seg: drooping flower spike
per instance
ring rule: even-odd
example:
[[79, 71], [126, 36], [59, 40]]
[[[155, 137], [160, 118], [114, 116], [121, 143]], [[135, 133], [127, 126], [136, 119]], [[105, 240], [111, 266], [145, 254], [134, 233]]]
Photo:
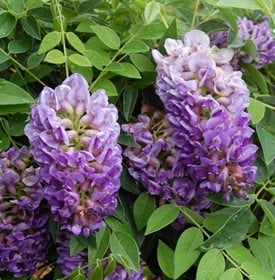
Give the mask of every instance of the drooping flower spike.
[[164, 56], [154, 49], [153, 55], [157, 64], [157, 93], [160, 97], [166, 109], [168, 122], [172, 129], [172, 138], [177, 155], [173, 168], [174, 176], [192, 178], [194, 183], [198, 188], [208, 190], [209, 192], [220, 193], [228, 200], [232, 194], [241, 197], [247, 197], [247, 191], [251, 189], [251, 184], [256, 178], [256, 167], [252, 166], [257, 148], [251, 141], [253, 130], [249, 127], [250, 115], [243, 111], [249, 104], [249, 92], [240, 71], [234, 71], [230, 63], [234, 52], [230, 49], [223, 49], [211, 48], [209, 38], [203, 31], [194, 30], [185, 34], [183, 41], [167, 39], [164, 46], [168, 55]]
[[116, 107], [110, 104], [104, 90], [99, 90], [90, 96], [86, 80], [79, 74], [73, 74], [55, 89], [45, 88], [41, 92], [38, 103], [32, 106], [30, 122], [25, 128], [25, 132], [29, 139], [35, 159], [41, 167], [40, 175], [46, 184], [44, 195], [50, 205], [54, 217], [60, 224], [62, 229], [68, 230], [71, 234], [87, 236], [98, 229], [104, 224], [103, 217], [112, 214], [117, 204], [117, 196], [120, 185], [119, 177], [122, 170], [121, 160], [122, 162], [121, 149], [117, 142], [120, 131], [120, 127], [117, 122], [118, 114]]
[[0, 271], [5, 270], [10, 272], [16, 277], [21, 277], [25, 275], [31, 275], [37, 270], [37, 266], [46, 262], [46, 258], [50, 243], [50, 235], [48, 225], [48, 208], [42, 202], [43, 196], [43, 192], [38, 173], [39, 168], [33, 166], [33, 161], [30, 153], [26, 146], [17, 151], [14, 147], [5, 152], [0, 153], [0, 249]]

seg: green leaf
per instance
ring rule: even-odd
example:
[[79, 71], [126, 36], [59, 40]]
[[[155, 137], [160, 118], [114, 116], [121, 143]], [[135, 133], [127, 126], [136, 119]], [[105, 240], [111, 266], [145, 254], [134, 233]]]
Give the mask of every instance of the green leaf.
[[235, 0], [219, 0], [217, 4], [216, 5], [220, 7], [238, 8], [245, 9], [255, 10], [260, 9], [260, 7], [257, 3], [256, 1], [252, 0], [241, 0], [243, 1]]
[[136, 79], [141, 79], [141, 77], [138, 71], [135, 67], [135, 66], [130, 63], [124, 63], [112, 62], [111, 65], [110, 63], [106, 69], [108, 71], [109, 71], [113, 72], [121, 76], [123, 76]]
[[103, 258], [109, 246], [110, 234], [110, 232], [108, 228], [106, 227], [102, 227], [96, 234], [96, 245], [97, 247], [96, 258], [100, 258], [99, 259]]
[[155, 66], [151, 61], [150, 59], [145, 56], [141, 54], [131, 54], [130, 57], [131, 62], [135, 65], [140, 72], [144, 72], [146, 71], [150, 72], [150, 71], [154, 72], [155, 70]]
[[232, 29], [235, 31], [236, 34], [238, 32], [237, 19], [237, 18], [236, 14], [232, 12], [232, 9], [220, 8], [219, 9], [219, 10], [225, 18], [227, 22], [231, 25]]
[[[88, 276], [88, 280], [103, 280], [103, 270], [102, 265], [99, 265], [91, 271]], [[87, 280], [86, 277], [85, 279]]]
[[70, 239], [70, 256], [73, 256], [79, 252], [80, 252], [86, 248], [87, 248], [87, 243], [85, 242], [80, 238], [76, 236], [71, 236]]
[[[0, 115], [12, 114], [17, 113], [22, 113], [29, 114], [30, 112], [30, 104], [18, 104], [16, 105], [0, 105]], [[1, 91], [1, 87], [0, 89]]]
[[164, 205], [156, 209], [151, 215], [148, 220], [145, 235], [147, 235], [157, 231], [165, 227], [170, 224], [176, 219], [179, 214], [179, 210], [175, 205], [169, 204], [168, 205]]
[[252, 40], [248, 39], [246, 42], [246, 44], [242, 47], [242, 51], [246, 52], [249, 55], [255, 60], [257, 61], [258, 59], [258, 54], [257, 49], [255, 44]]
[[265, 214], [263, 218], [263, 219], [260, 225], [259, 232], [264, 234], [268, 236], [272, 236], [273, 233], [274, 235], [272, 225], [270, 221], [269, 220]]
[[213, 202], [219, 205], [221, 205], [231, 207], [243, 207], [248, 206], [254, 203], [255, 200], [253, 196], [250, 196], [248, 200], [247, 200], [240, 198], [232, 197], [228, 202], [223, 199], [220, 195], [210, 194], [206, 196], [208, 197], [207, 198]]
[[126, 44], [121, 51], [121, 53], [128, 54], [134, 53], [138, 53], [147, 52], [149, 50], [149, 46], [147, 44], [140, 40], [133, 40]]
[[10, 59], [9, 55], [7, 55], [0, 50], [0, 64], [2, 64], [6, 62]]
[[140, 146], [137, 142], [136, 143], [130, 135], [122, 131], [121, 130], [118, 141], [119, 144], [124, 145], [128, 147], [140, 147]]
[[197, 249], [203, 242], [203, 236], [202, 232], [198, 229], [194, 227], [190, 227], [192, 228], [189, 228], [183, 232], [178, 240], [175, 250], [174, 259], [174, 278], [172, 279], [176, 279], [185, 272], [194, 264], [198, 257], [199, 257], [200, 253]]
[[111, 228], [113, 232], [123, 232], [131, 237], [132, 233], [130, 225], [127, 221], [122, 221], [112, 216], [110, 217], [106, 217], [104, 220], [108, 226], [109, 227]]
[[224, 224], [228, 219], [233, 214], [238, 211], [239, 211], [238, 208], [230, 207], [226, 207], [211, 213], [207, 214], [204, 220], [204, 225], [209, 231], [214, 232], [218, 231]]
[[200, 25], [199, 23], [198, 29], [204, 31], [205, 33], [221, 31], [221, 30], [228, 29], [228, 27], [223, 21], [219, 20], [212, 19], [201, 23]]
[[79, 52], [83, 53], [86, 49], [85, 49], [84, 45], [80, 39], [75, 33], [71, 32], [66, 32], [66, 37], [68, 41], [73, 48]]
[[[120, 255], [126, 258], [129, 263], [129, 268], [133, 270], [138, 271], [140, 270], [140, 260], [138, 247], [134, 239], [130, 236], [129, 235], [122, 232], [113, 232], [110, 238], [110, 247], [111, 251], [115, 258], [116, 255]], [[121, 260], [117, 258], [117, 262]]]
[[256, 125], [256, 129], [258, 137], [262, 147], [265, 161], [266, 165], [268, 165], [274, 160], [275, 156], [275, 132], [274, 128], [275, 118], [275, 112], [268, 109], [266, 109], [265, 115], [263, 119], [258, 123]]
[[275, 274], [275, 252], [274, 247], [275, 241], [275, 237], [274, 233], [273, 236], [265, 236], [260, 234], [258, 238], [259, 241], [263, 244], [264, 244], [265, 248], [267, 248], [272, 258], [271, 259], [271, 263], [273, 270], [273, 274]]
[[93, 66], [97, 68], [99, 70], [103, 70], [104, 60], [100, 54], [100, 53], [93, 50], [85, 50], [87, 51], [83, 51], [83, 55], [89, 60], [92, 65]]
[[147, 4], [144, 10], [144, 18], [146, 23], [150, 23], [154, 21], [158, 16], [161, 10], [161, 7], [159, 3], [153, 0], [148, 3]]
[[110, 96], [117, 96], [118, 94], [115, 85], [110, 81], [106, 79], [99, 79], [92, 88], [92, 92], [94, 92], [99, 89], [103, 89], [105, 90], [107, 95]]
[[126, 87], [123, 93], [123, 111], [126, 121], [129, 121], [129, 119], [132, 114], [135, 107], [138, 95], [138, 91], [137, 88], [134, 87], [130, 85]]
[[26, 91], [14, 84], [5, 80], [1, 79], [0, 80], [0, 105], [10, 105], [27, 104], [31, 104], [35, 101], [34, 100]]
[[15, 54], [23, 53], [27, 51], [31, 48], [31, 42], [26, 40], [14, 40], [9, 42], [8, 47], [9, 52]]
[[177, 22], [175, 18], [170, 24], [169, 26], [160, 40], [158, 46], [158, 48], [161, 53], [165, 53], [165, 49], [164, 47], [165, 41], [167, 38], [176, 39], [178, 38], [178, 31]]
[[108, 263], [105, 268], [104, 271], [104, 275], [107, 276], [111, 274], [115, 271], [117, 264], [115, 260], [114, 261], [113, 256], [109, 262], [108, 260]]
[[130, 33], [140, 39], [145, 39], [149, 40], [160, 39], [164, 34], [166, 30], [165, 26], [161, 23], [154, 23], [150, 24], [144, 25], [141, 24], [133, 25], [130, 30]]
[[275, 187], [269, 187], [271, 188], [267, 188], [266, 191], [270, 193], [271, 195], [275, 196]]
[[31, 16], [27, 16], [29, 17], [23, 17], [21, 20], [21, 24], [25, 32], [33, 38], [39, 40], [41, 39], [40, 28], [35, 18]]
[[139, 194], [140, 192], [140, 191], [136, 182], [133, 178], [129, 173], [127, 169], [129, 169], [128, 168], [124, 166], [123, 171], [121, 175], [120, 182], [121, 180], [121, 187], [125, 190], [131, 193], [135, 194]]
[[44, 60], [45, 61], [49, 63], [56, 64], [61, 64], [65, 63], [66, 59], [64, 55], [60, 50], [55, 49], [50, 51], [49, 51], [46, 56]]
[[261, 207], [265, 213], [270, 222], [272, 227], [273, 233], [275, 233], [275, 206], [270, 202], [266, 200], [262, 199], [258, 199], [257, 202]]
[[251, 98], [250, 100], [250, 104], [248, 108], [247, 109], [250, 114], [251, 114], [252, 118], [252, 123], [255, 124], [256, 124], [262, 120], [265, 114], [265, 106], [260, 102], [255, 99]]
[[44, 58], [44, 54], [38, 55], [36, 51], [35, 53], [33, 53], [28, 57], [27, 61], [27, 65], [28, 69], [32, 69], [36, 67], [42, 62]]
[[221, 276], [219, 280], [243, 280], [243, 277], [240, 271], [236, 268], [231, 268], [227, 270], [221, 275]]
[[217, 249], [213, 249], [204, 254], [199, 263], [196, 276], [196, 280], [204, 280], [208, 279], [215, 280], [219, 280], [224, 271], [225, 267], [225, 263], [224, 258], [221, 252]]
[[59, 223], [56, 221], [51, 217], [49, 219], [49, 227], [52, 239], [53, 239], [54, 243], [56, 243], [56, 241], [59, 231]]
[[272, 262], [272, 257], [269, 251], [264, 244], [260, 241], [254, 238], [248, 238], [248, 243], [250, 247], [252, 252], [256, 259], [264, 270], [269, 272], [272, 273], [273, 273]]
[[261, 72], [252, 64], [245, 64], [245, 68], [246, 70], [245, 75], [249, 75], [252, 80], [253, 81], [255, 82], [261, 93], [262, 94], [269, 94], [268, 92], [268, 88], [265, 80]]
[[133, 212], [136, 226], [138, 230], [141, 230], [147, 223], [148, 219], [155, 209], [156, 205], [155, 204], [155, 199], [154, 197], [149, 195], [145, 192], [144, 192], [139, 195], [134, 204]]
[[181, 209], [187, 221], [188, 220], [190, 223], [194, 224], [195, 221], [198, 224], [202, 225], [203, 223], [203, 217], [195, 211], [191, 209], [184, 206], [182, 207], [181, 208]]
[[213, 248], [224, 249], [230, 248], [234, 244], [243, 240], [244, 239], [250, 225], [251, 217], [251, 212], [249, 207], [244, 207], [232, 214], [229, 218], [219, 230], [202, 244], [201, 249], [204, 250], [208, 250]]
[[120, 46], [120, 39], [119, 37], [114, 30], [110, 29], [109, 27], [97, 25], [92, 25], [94, 26], [90, 26], [94, 33], [96, 34], [100, 41], [110, 48], [113, 49], [118, 49]]
[[0, 151], [4, 151], [8, 149], [10, 145], [10, 140], [7, 134], [0, 128]]
[[8, 121], [9, 125], [9, 134], [16, 137], [24, 135], [24, 129], [26, 124], [27, 118], [28, 117], [24, 114], [16, 114], [12, 116], [11, 116]]
[[238, 244], [234, 245], [230, 248], [225, 251], [229, 254], [229, 256], [239, 264], [241, 264], [247, 261], [253, 263], [257, 262], [253, 255], [252, 255], [250, 251], [241, 244]]
[[6, 12], [2, 12], [1, 14], [0, 12], [0, 38], [4, 38], [10, 35], [10, 34], [14, 29], [16, 25], [16, 21], [15, 17], [11, 15], [12, 14]]
[[25, 7], [25, 0], [15, 0], [17, 1], [11, 0], [5, 0], [4, 2], [7, 6], [8, 10], [10, 10], [16, 13], [22, 13], [24, 11]]
[[161, 269], [164, 273], [166, 275], [170, 278], [173, 278], [174, 272], [174, 262], [173, 264], [174, 257], [174, 253], [172, 249], [163, 242], [160, 239], [159, 241], [157, 251], [157, 259]]
[[85, 276], [83, 274], [79, 274], [75, 276], [71, 279], [74, 280], [87, 280]]
[[141, 79], [141, 77], [137, 69], [130, 63], [124, 62], [126, 63], [121, 63], [119, 64], [123, 67], [123, 71], [117, 71], [116, 73], [122, 76], [124, 76], [130, 78], [137, 79]]
[[84, 56], [80, 54], [71, 54], [68, 58], [71, 62], [79, 66], [84, 67], [91, 67], [92, 65], [88, 58], [87, 58]]
[[111, 63], [106, 67], [106, 71], [110, 71], [115, 72], [123, 71], [124, 70], [122, 65], [118, 62], [113, 62]]
[[44, 36], [44, 38], [43, 38], [38, 51], [38, 54], [41, 54], [47, 52], [57, 46], [61, 41], [61, 33], [57, 31], [52, 31]]
[[273, 280], [272, 274], [264, 270], [258, 263], [254, 263], [246, 261], [247, 262], [242, 263], [241, 268], [245, 270], [245, 271], [249, 273], [249, 279], [252, 280]]

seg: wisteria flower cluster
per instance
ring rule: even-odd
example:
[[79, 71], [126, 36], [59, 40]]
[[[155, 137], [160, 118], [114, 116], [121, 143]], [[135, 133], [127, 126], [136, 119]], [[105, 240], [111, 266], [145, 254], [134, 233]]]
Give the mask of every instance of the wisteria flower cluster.
[[[254, 43], [258, 57], [254, 58], [243, 51], [236, 49], [234, 57], [230, 63], [236, 68], [240, 67], [239, 62], [240, 58], [243, 63], [253, 63], [257, 68], [261, 68], [275, 60], [275, 42], [271, 28], [270, 29], [268, 18], [264, 16], [260, 22], [256, 23], [246, 18], [238, 18], [237, 23], [238, 31], [237, 36], [242, 39], [246, 40], [250, 40]], [[228, 38], [228, 31], [221, 31], [210, 34], [211, 44], [215, 45], [218, 47], [226, 47]]]
[[110, 105], [104, 90], [99, 90], [90, 96], [86, 80], [79, 74], [73, 74], [54, 90], [48, 87], [44, 88], [40, 95], [38, 104], [33, 105], [29, 124], [25, 127], [25, 132], [30, 141], [31, 148], [36, 162], [41, 166], [40, 175], [45, 183], [44, 195], [50, 206], [55, 219], [60, 223], [61, 230], [65, 229], [73, 235], [82, 235], [86, 237], [97, 230], [104, 224], [103, 217], [112, 214], [118, 204], [116, 199], [120, 184], [119, 178], [122, 169], [121, 162], [121, 147], [116, 143], [121, 129], [117, 123], [118, 113], [114, 105]]
[[173, 200], [179, 205], [187, 205], [198, 211], [208, 207], [209, 203], [205, 198], [205, 192], [203, 189], [195, 191], [195, 185], [190, 182], [187, 178], [183, 178], [177, 177], [173, 171], [173, 167], [176, 161], [178, 151], [175, 147], [172, 137], [172, 129], [166, 117], [166, 113], [155, 109], [149, 103], [142, 106], [142, 114], [138, 115], [138, 122], [129, 124], [122, 125], [122, 129], [126, 132], [130, 134], [140, 147], [131, 148], [129, 147], [125, 149], [124, 154], [129, 164], [129, 172], [135, 179], [143, 184], [151, 195], [156, 195], [165, 200]]
[[50, 246], [50, 235], [48, 225], [48, 207], [42, 202], [43, 196], [43, 191], [39, 176], [39, 168], [35, 167], [30, 152], [26, 146], [18, 150], [13, 147], [6, 152], [0, 153], [0, 248], [0, 270], [10, 271], [15, 277], [20, 277], [26, 274], [31, 274], [35, 272], [39, 265], [43, 264], [46, 260], [47, 253]]
[[172, 137], [178, 153], [173, 169], [176, 176], [192, 178], [193, 184], [200, 189], [205, 189], [215, 193], [221, 192], [226, 200], [230, 199], [231, 194], [240, 197], [247, 197], [247, 191], [251, 189], [251, 184], [256, 178], [256, 167], [251, 165], [255, 159], [256, 146], [252, 144], [251, 138], [253, 131], [249, 126], [250, 115], [243, 111], [249, 105], [249, 92], [240, 72], [233, 70], [230, 64], [233, 54], [232, 49], [224, 49], [216, 50], [209, 47], [210, 41], [206, 34], [198, 30], [194, 30], [185, 34], [183, 41], [167, 39], [165, 45], [168, 56], [164, 56], [155, 50], [153, 54], [157, 64], [157, 93], [165, 105], [168, 120], [173, 130]]
[[157, 92], [165, 107], [166, 115], [156, 111], [152, 116], [138, 115], [139, 122], [135, 124], [127, 124], [121, 127], [127, 132], [142, 146], [137, 148], [128, 148], [124, 153], [130, 164], [130, 173], [144, 184], [150, 193], [160, 195], [167, 199], [174, 199], [178, 205], [190, 204], [194, 197], [197, 201], [195, 208], [199, 209], [210, 206], [204, 196], [208, 193], [221, 193], [225, 200], [229, 200], [232, 195], [239, 197], [247, 198], [251, 185], [256, 176], [256, 167], [252, 166], [257, 148], [251, 141], [253, 130], [249, 127], [250, 115], [244, 112], [249, 103], [249, 92], [240, 72], [234, 71], [230, 64], [233, 54], [233, 50], [211, 48], [209, 37], [198, 29], [185, 34], [183, 41], [167, 39], [165, 45], [168, 56], [164, 56], [157, 51], [153, 51], [154, 58], [157, 63]]
[[[83, 268], [86, 275], [90, 274], [89, 273], [88, 260], [88, 255], [87, 248], [81, 251], [72, 256], [70, 254], [70, 247], [69, 236], [64, 231], [59, 233], [57, 240], [57, 251], [58, 255], [57, 262], [61, 270], [64, 275], [69, 275], [74, 269], [78, 268]], [[110, 274], [104, 277], [104, 280], [143, 280], [143, 271], [142, 266], [139, 272], [132, 271], [131, 269], [128, 273], [123, 266], [117, 263], [115, 270]], [[105, 261], [105, 267], [107, 263]]]

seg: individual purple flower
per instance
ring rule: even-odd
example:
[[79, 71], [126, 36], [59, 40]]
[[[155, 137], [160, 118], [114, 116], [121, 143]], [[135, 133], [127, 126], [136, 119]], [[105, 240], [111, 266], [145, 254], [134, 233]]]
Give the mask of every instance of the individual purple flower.
[[[158, 51], [154, 50], [153, 55], [157, 63], [157, 92], [164, 104], [167, 114], [167, 119], [172, 129], [172, 138], [177, 156], [173, 166], [173, 175], [179, 178], [178, 186], [190, 186], [189, 179], [201, 190], [214, 193], [221, 193], [228, 200], [231, 194], [242, 197], [247, 197], [247, 191], [251, 189], [251, 184], [256, 178], [256, 167], [252, 166], [257, 148], [251, 141], [253, 130], [249, 128], [250, 115], [243, 111], [249, 104], [249, 92], [240, 71], [234, 71], [230, 63], [233, 53], [231, 49], [219, 49], [210, 47], [205, 33], [196, 30], [188, 33], [184, 36], [184, 42], [168, 39], [165, 44], [168, 56], [161, 55]], [[187, 187], [179, 189], [178, 193], [186, 197], [184, 191]]]
[[120, 185], [119, 179], [122, 169], [121, 163], [122, 159], [120, 147], [117, 142], [120, 131], [118, 121], [118, 113], [116, 107], [110, 104], [104, 90], [99, 90], [90, 96], [86, 80], [80, 74], [73, 74], [60, 85], [53, 89], [47, 87], [42, 90], [37, 104], [33, 105], [29, 124], [25, 127], [25, 132], [29, 139], [34, 158], [41, 167], [40, 175], [45, 182], [44, 196], [48, 201], [55, 219], [60, 223], [62, 229], [67, 229], [71, 234], [87, 236], [98, 229], [104, 224], [103, 217], [112, 214], [117, 204], [117, 195]]
[[0, 154], [0, 248], [0, 270], [5, 270], [10, 272], [16, 277], [33, 274], [37, 269], [38, 264], [45, 263], [49, 245], [50, 245], [50, 236], [47, 222], [48, 218], [47, 207], [42, 204], [43, 195], [42, 186], [40, 182], [38, 173], [39, 169], [32, 166], [32, 161], [30, 153], [26, 147], [23, 147], [19, 150], [12, 148], [7, 151]]

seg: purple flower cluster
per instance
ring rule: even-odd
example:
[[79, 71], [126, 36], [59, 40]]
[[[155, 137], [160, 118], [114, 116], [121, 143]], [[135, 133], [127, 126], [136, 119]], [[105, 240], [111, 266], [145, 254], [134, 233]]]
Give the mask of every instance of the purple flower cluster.
[[256, 178], [256, 167], [252, 166], [257, 148], [251, 141], [253, 130], [249, 127], [250, 115], [244, 112], [249, 103], [249, 92], [240, 72], [234, 71], [229, 63], [233, 56], [233, 51], [229, 49], [223, 49], [209, 48], [210, 40], [206, 34], [198, 30], [194, 30], [185, 34], [183, 41], [167, 39], [165, 45], [167, 56], [162, 55], [154, 49], [153, 55], [157, 64], [157, 92], [165, 106], [168, 121], [172, 129], [172, 137], [177, 153], [177, 157], [173, 165], [173, 174], [179, 178], [179, 189], [186, 189], [183, 182], [187, 179], [199, 190], [204, 190], [208, 192], [221, 193], [226, 200], [230, 199], [231, 194], [240, 197], [247, 198], [247, 191], [251, 189], [251, 184]]
[[41, 167], [40, 175], [45, 183], [44, 195], [51, 207], [55, 220], [59, 221], [62, 230], [66, 229], [70, 234], [87, 236], [98, 229], [104, 224], [103, 217], [112, 214], [117, 204], [117, 195], [120, 185], [119, 179], [122, 169], [121, 163], [122, 159], [120, 146], [116, 143], [121, 129], [117, 123], [118, 115], [116, 107], [110, 104], [104, 90], [99, 90], [90, 96], [86, 80], [80, 74], [73, 74], [60, 85], [54, 89], [45, 87], [40, 95], [38, 104], [32, 106], [30, 121], [26, 127], [25, 132], [29, 139], [34, 158]]
[[179, 205], [188, 205], [198, 211], [209, 206], [209, 202], [204, 198], [205, 190], [198, 190], [195, 194], [195, 185], [188, 178], [180, 176], [176, 176], [173, 170], [174, 165], [178, 156], [178, 151], [175, 147], [172, 137], [172, 130], [166, 118], [166, 113], [154, 109], [151, 105], [145, 104], [142, 109], [142, 114], [138, 115], [138, 122], [136, 123], [122, 125], [122, 129], [126, 132], [130, 134], [140, 146], [133, 148], [129, 147], [124, 150], [124, 155], [127, 159], [129, 166], [129, 173], [138, 181], [142, 183], [150, 194], [156, 195], [165, 200], [173, 200]]
[[34, 273], [37, 269], [38, 265], [45, 262], [50, 240], [50, 236], [48, 228], [48, 216], [47, 209], [42, 203], [43, 195], [42, 186], [39, 180], [38, 169], [33, 167], [30, 152], [25, 146], [18, 150], [12, 148], [7, 151], [0, 154], [0, 247], [0, 270], [5, 270], [13, 273], [16, 278], [21, 276]]
[[[238, 37], [245, 40], [251, 40], [255, 45], [258, 57], [256, 59], [242, 51], [238, 50], [239, 49], [235, 50], [235, 54], [231, 64], [233, 63], [237, 70], [237, 63], [241, 59], [245, 63], [253, 63], [257, 68], [261, 68], [275, 60], [275, 41], [273, 37], [272, 31], [269, 25], [268, 18], [264, 17], [259, 23], [254, 23], [253, 21], [246, 18], [238, 18], [237, 24], [238, 28]], [[212, 45], [216, 45], [218, 47], [227, 47], [228, 31], [219, 31], [210, 35]]]
[[[70, 257], [70, 247], [69, 236], [64, 232], [60, 232], [57, 241], [57, 251], [58, 257], [57, 262], [62, 272], [65, 276], [69, 275], [74, 269], [78, 268], [84, 268], [84, 274], [87, 275], [89, 274], [88, 263], [88, 257], [87, 248], [81, 251]], [[143, 271], [142, 266], [140, 272], [136, 272], [131, 269], [128, 273], [123, 266], [119, 264], [117, 264], [115, 271], [108, 275], [104, 277], [104, 280], [142, 280], [143, 276]]]

